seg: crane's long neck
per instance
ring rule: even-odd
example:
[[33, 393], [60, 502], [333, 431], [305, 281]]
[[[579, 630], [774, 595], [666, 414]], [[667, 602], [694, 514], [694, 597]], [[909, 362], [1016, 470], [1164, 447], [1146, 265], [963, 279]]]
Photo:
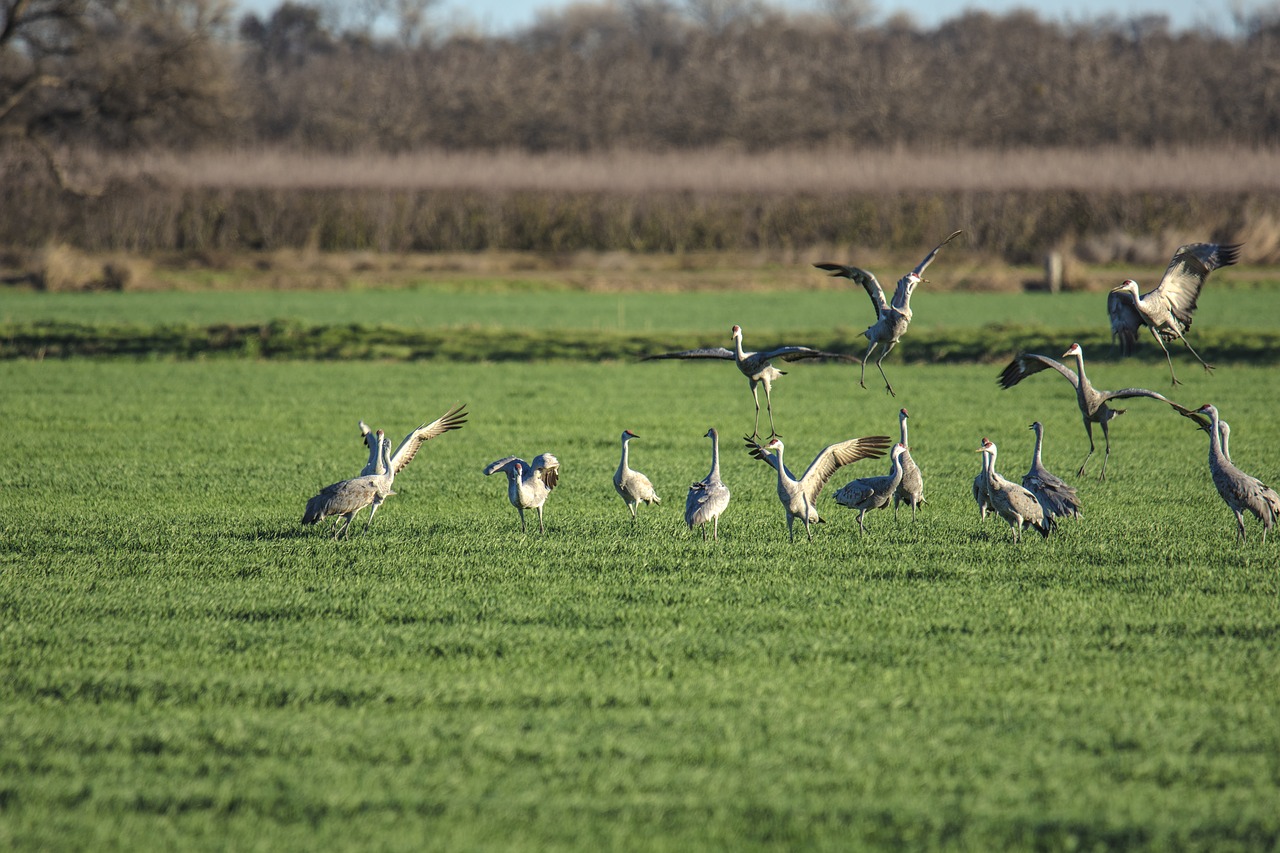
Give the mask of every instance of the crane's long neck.
[[778, 481], [780, 485], [788, 484], [791, 478], [788, 477], [783, 457], [784, 449], [780, 444], [774, 451], [776, 455]]
[[1035, 434], [1034, 463], [1036, 467], [1042, 467], [1042, 456], [1041, 458], [1043, 437], [1042, 434], [1042, 428], [1035, 428]]
[[996, 470], [996, 458], [997, 452], [993, 447], [984, 454], [987, 459], [986, 469], [989, 477], [993, 479], [997, 478], [999, 476]]
[[1220, 465], [1229, 461], [1224, 452], [1220, 429], [1220, 418], [1215, 408], [1208, 413], [1211, 420], [1210, 429], [1210, 443], [1209, 456], [1210, 462], [1215, 462]]
[[389, 479], [394, 476], [394, 472], [390, 458], [390, 441], [384, 438], [379, 443], [380, 449], [376, 473]]
[[[893, 454], [891, 474], [895, 491], [904, 474], [904, 470], [902, 464], [902, 452]], [[905, 431], [905, 419], [903, 422], [904, 433]], [[905, 448], [905, 441], [903, 445]]]
[[629, 468], [629, 439], [624, 438], [622, 442], [621, 457], [619, 469], [620, 472]]
[[734, 339], [735, 357], [737, 361], [741, 362], [746, 358], [746, 354], [743, 348], [741, 335], [736, 335]]
[[900, 417], [900, 427], [901, 443], [905, 446], [909, 447], [908, 438], [908, 434], [907, 417]]
[[1076, 363], [1079, 383], [1079, 387], [1083, 389], [1089, 385], [1086, 375], [1083, 356], [1082, 352], [1078, 351], [1074, 355]]
[[712, 464], [711, 471], [709, 475], [709, 480], [718, 480], [720, 476], [719, 449], [718, 446], [718, 434], [712, 434]]

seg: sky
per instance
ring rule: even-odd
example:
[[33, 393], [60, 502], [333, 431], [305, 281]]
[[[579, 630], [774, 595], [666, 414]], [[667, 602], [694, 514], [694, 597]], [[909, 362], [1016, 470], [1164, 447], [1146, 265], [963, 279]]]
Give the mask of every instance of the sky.
[[[1124, 19], [1153, 14], [1167, 15], [1174, 30], [1199, 28], [1205, 26], [1227, 32], [1233, 28], [1227, 4], [1207, 4], [1200, 0], [1042, 0], [1035, 2], [1011, 0], [919, 0], [908, 4], [894, 0], [873, 0], [877, 14], [872, 23], [879, 22], [897, 12], [906, 12], [922, 28], [929, 29], [972, 8], [1000, 15], [1019, 8], [1031, 8], [1044, 20], [1066, 23], [1085, 21], [1107, 16]], [[438, 0], [432, 16], [439, 23], [469, 23], [488, 33], [503, 33], [527, 27], [536, 20], [540, 11], [560, 9], [573, 0]], [[238, 0], [241, 9], [267, 15], [284, 0]], [[818, 0], [771, 0], [771, 5], [798, 10], [818, 8]], [[1256, 9], [1264, 4], [1260, 0], [1243, 0], [1243, 9]], [[1218, 7], [1212, 13], [1206, 7]]]

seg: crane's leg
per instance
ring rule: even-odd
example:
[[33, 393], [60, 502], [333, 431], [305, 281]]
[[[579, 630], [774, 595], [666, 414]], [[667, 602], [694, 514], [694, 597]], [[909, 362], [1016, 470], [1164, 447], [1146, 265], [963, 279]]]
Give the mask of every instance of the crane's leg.
[[356, 510], [349, 513], [344, 514], [345, 522], [343, 526], [335, 535], [335, 539], [344, 537], [345, 536], [349, 537], [349, 530], [356, 514], [360, 510]]
[[1237, 510], [1236, 509], [1235, 514], [1238, 532], [1238, 541], [1242, 546], [1246, 541], [1246, 532], [1245, 528], [1244, 515], [1243, 511]]
[[521, 532], [524, 533], [526, 532], [526, 525], [524, 513], [524, 508], [517, 506], [517, 510], [520, 518], [521, 526]]
[[[713, 517], [713, 541], [718, 541], [718, 515]], [[705, 527], [704, 529], [704, 538], [705, 536]]]
[[793, 527], [794, 521], [794, 516], [789, 511], [787, 514], [787, 524], [789, 536], [789, 543], [794, 543], [794, 531]]
[[914, 524], [916, 521], [916, 517], [917, 501], [912, 500], [911, 504], [912, 514], [912, 520]]
[[543, 508], [541, 504], [537, 508], [538, 519], [539, 523], [539, 531], [541, 535], [545, 533], [543, 518]]
[[[770, 438], [778, 437], [772, 416], [771, 401], [771, 382], [766, 379], [763, 383], [765, 388], [767, 412], [769, 419], [771, 430], [771, 434]], [[758, 418], [758, 410], [757, 415]]]
[[1192, 347], [1183, 335], [1179, 335], [1179, 339], [1192, 353], [1202, 365], [1205, 369], [1207, 373], [1214, 369], [1214, 365], [1204, 361]]
[[371, 505], [371, 512], [366, 524], [366, 531], [368, 531], [372, 524], [376, 512], [380, 505], [381, 501], [375, 500]]
[[866, 532], [865, 528], [864, 519], [866, 513], [866, 509], [861, 509], [859, 512], [858, 520], [862, 533], [865, 534]]
[[1109, 429], [1107, 420], [1104, 416], [1100, 423], [1104, 438], [1104, 459], [1099, 477], [1100, 481], [1105, 480], [1107, 462], [1109, 458], [1110, 447], [1109, 442]]
[[1172, 383], [1173, 387], [1182, 384], [1176, 377], [1172, 363], [1171, 356], [1159, 332], [1153, 327], [1149, 326], [1153, 336], [1163, 351], [1170, 369]]
[[900, 501], [899, 497], [896, 492], [893, 499], [894, 519], [896, 525], [898, 518], [898, 510]]
[[[753, 395], [753, 399], [755, 403], [755, 424], [753, 430], [752, 437], [753, 439], [758, 438], [759, 405], [758, 401], [757, 383], [754, 379], [751, 383], [751, 390]], [[770, 418], [771, 416], [771, 409], [770, 411]]]
[[637, 515], [636, 503], [628, 502], [627, 505], [630, 511], [631, 516], [633, 523], [636, 521]]
[[865, 354], [861, 363], [860, 378], [860, 386], [865, 389], [865, 367], [867, 362], [871, 357], [878, 344], [878, 341], [872, 341]]
[[887, 346], [877, 360], [876, 364], [882, 375], [885, 381], [887, 392], [892, 396], [897, 397], [883, 369], [882, 364], [883, 359], [891, 352], [896, 345], [896, 342], [890, 342]]
[[703, 540], [707, 542], [707, 535], [706, 526], [705, 522], [699, 525], [701, 531]]
[[1092, 423], [1086, 418], [1084, 421], [1090, 444], [1090, 449], [1084, 460], [1079, 468], [1077, 472], [1077, 476], [1083, 476], [1086, 469], [1087, 463], [1095, 450], [1095, 446], [1092, 434]]

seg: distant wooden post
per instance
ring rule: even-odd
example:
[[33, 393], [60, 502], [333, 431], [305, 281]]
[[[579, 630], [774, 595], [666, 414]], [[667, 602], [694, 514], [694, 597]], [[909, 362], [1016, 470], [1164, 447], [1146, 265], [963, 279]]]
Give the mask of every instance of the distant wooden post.
[[1051, 251], [1045, 257], [1045, 275], [1048, 292], [1055, 294], [1061, 292], [1063, 277], [1063, 258], [1061, 252]]

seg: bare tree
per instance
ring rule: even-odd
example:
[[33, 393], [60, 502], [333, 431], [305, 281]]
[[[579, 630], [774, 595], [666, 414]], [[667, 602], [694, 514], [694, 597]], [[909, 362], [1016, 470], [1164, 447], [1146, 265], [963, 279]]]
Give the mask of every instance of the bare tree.
[[24, 147], [38, 151], [59, 183], [69, 190], [86, 192], [69, 178], [69, 161], [62, 149], [85, 144], [121, 148], [141, 143], [190, 144], [220, 131], [230, 110], [232, 91], [229, 68], [218, 39], [229, 21], [229, 4], [223, 0], [0, 0], [0, 92], [9, 93], [0, 97], [0, 143], [11, 150]]

